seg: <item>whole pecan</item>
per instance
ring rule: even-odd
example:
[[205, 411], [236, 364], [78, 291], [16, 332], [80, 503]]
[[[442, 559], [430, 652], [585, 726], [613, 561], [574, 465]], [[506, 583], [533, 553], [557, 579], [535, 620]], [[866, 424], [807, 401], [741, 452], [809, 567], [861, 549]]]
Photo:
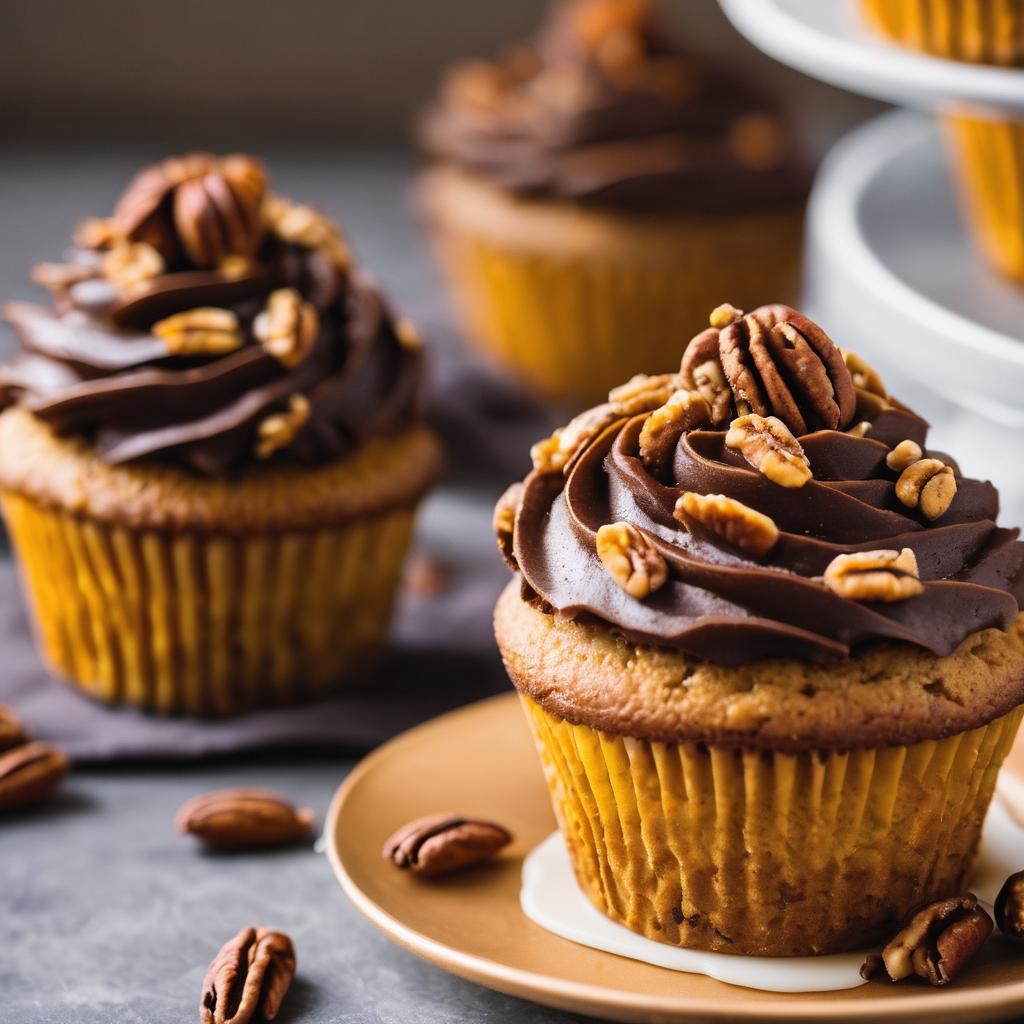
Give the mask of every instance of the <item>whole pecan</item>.
[[1015, 942], [1024, 943], [1024, 871], [1019, 871], [1009, 876], [1001, 888], [994, 905], [995, 921], [1002, 933]]
[[296, 973], [296, 956], [291, 938], [284, 933], [257, 926], [244, 928], [223, 945], [211, 963], [204, 978], [200, 1009], [200, 1024], [249, 1024], [254, 1021], [273, 1021]]
[[29, 742], [8, 751], [0, 756], [0, 812], [23, 806], [41, 800], [54, 790], [68, 772], [69, 761], [62, 751], [49, 744], [41, 742]]
[[20, 721], [11, 709], [4, 705], [0, 705], [0, 753], [25, 743], [26, 737], [23, 727]]
[[511, 841], [512, 836], [506, 829], [494, 823], [449, 812], [430, 815], [411, 821], [392, 834], [385, 843], [382, 852], [384, 858], [391, 861], [398, 867], [426, 877], [436, 877], [471, 867], [488, 859]]
[[938, 519], [947, 512], [957, 492], [957, 483], [953, 469], [940, 460], [932, 458], [923, 458], [909, 464], [901, 473], [895, 487], [896, 496], [904, 506], [918, 509], [929, 520]]
[[297, 841], [308, 834], [314, 822], [314, 815], [311, 809], [297, 810], [291, 803], [273, 792], [260, 789], [225, 789], [201, 795], [186, 802], [179, 810], [175, 818], [175, 827], [179, 832], [193, 834], [210, 846], [239, 848], [278, 845]]
[[869, 978], [880, 974], [883, 969], [894, 982], [916, 975], [935, 986], [947, 985], [982, 947], [993, 930], [992, 920], [980, 906], [974, 894], [968, 893], [933, 902], [912, 913], [902, 928], [884, 948], [880, 958], [870, 956], [862, 969], [862, 975]]

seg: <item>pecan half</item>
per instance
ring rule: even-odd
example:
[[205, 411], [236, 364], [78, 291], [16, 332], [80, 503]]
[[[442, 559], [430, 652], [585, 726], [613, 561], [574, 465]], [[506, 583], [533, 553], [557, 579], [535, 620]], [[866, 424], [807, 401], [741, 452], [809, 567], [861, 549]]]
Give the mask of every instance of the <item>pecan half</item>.
[[0, 705], [0, 752], [12, 749], [26, 742], [26, 736], [21, 722], [10, 708], [4, 705]]
[[687, 520], [695, 521], [727, 542], [756, 557], [764, 557], [778, 541], [779, 529], [771, 518], [739, 501], [723, 495], [704, 495], [686, 491], [678, 500], [674, 509], [675, 518], [688, 525]]
[[288, 934], [253, 925], [243, 929], [223, 945], [211, 963], [204, 978], [199, 1012], [201, 1024], [249, 1024], [253, 1022], [274, 1020], [295, 975], [297, 963], [293, 944]]
[[304, 395], [296, 394], [290, 397], [288, 410], [268, 416], [257, 424], [257, 440], [255, 452], [258, 458], [265, 459], [292, 443], [309, 420], [311, 413], [310, 403]]
[[155, 248], [144, 242], [138, 242], [118, 245], [107, 251], [103, 258], [102, 265], [103, 276], [122, 292], [129, 292], [142, 286], [154, 278], [162, 274], [165, 268], [164, 259]]
[[670, 467], [675, 449], [681, 436], [689, 431], [710, 424], [710, 410], [705, 399], [695, 391], [679, 390], [674, 393], [665, 404], [651, 412], [644, 422], [639, 438], [639, 448], [642, 460], [649, 471], [656, 476], [664, 474]]
[[499, 499], [495, 506], [492, 521], [492, 526], [496, 535], [498, 547], [506, 563], [515, 571], [518, 567], [513, 550], [513, 543], [515, 518], [522, 503], [526, 488], [522, 482], [516, 482], [509, 486]]
[[264, 207], [264, 216], [270, 231], [287, 244], [323, 251], [339, 271], [346, 272], [351, 265], [351, 253], [341, 230], [331, 221], [310, 206], [298, 204], [279, 196], [269, 196]]
[[726, 446], [740, 452], [749, 464], [774, 483], [787, 488], [801, 488], [812, 478], [810, 465], [801, 445], [782, 421], [775, 417], [765, 417], [755, 414], [749, 414], [733, 420], [725, 439]]
[[597, 554], [611, 577], [628, 595], [642, 600], [661, 587], [667, 581], [667, 566], [664, 558], [647, 537], [637, 527], [625, 522], [602, 525], [597, 532], [596, 543]]
[[859, 355], [849, 350], [841, 350], [844, 362], [851, 375], [855, 387], [862, 389], [883, 399], [888, 399], [888, 392], [880, 375]]
[[313, 306], [304, 300], [294, 288], [284, 288], [273, 291], [268, 297], [263, 311], [257, 315], [253, 323], [253, 333], [266, 351], [288, 369], [297, 365], [311, 352], [319, 330], [319, 317]]
[[209, 846], [238, 848], [279, 845], [294, 842], [308, 835], [315, 819], [311, 809], [297, 810], [291, 803], [271, 791], [239, 788], [214, 791], [191, 799], [180, 808], [175, 818], [175, 827], [178, 832], [193, 834]]
[[506, 829], [494, 823], [453, 813], [439, 813], [416, 819], [395, 831], [384, 844], [382, 855], [400, 868], [410, 870], [423, 877], [438, 877], [471, 867], [488, 859], [511, 841], [512, 836]]
[[684, 387], [694, 390], [704, 398], [709, 407], [712, 424], [716, 426], [724, 425], [732, 416], [732, 393], [721, 366], [719, 355], [719, 331], [715, 328], [709, 328], [691, 340], [686, 349], [681, 363], [680, 376]]
[[999, 891], [994, 906], [995, 921], [1002, 933], [1014, 942], [1024, 943], [1024, 871], [1019, 871], [1009, 876]]
[[163, 340], [170, 354], [178, 356], [218, 356], [234, 351], [243, 345], [244, 340], [239, 322], [235, 313], [229, 310], [212, 307], [199, 307], [178, 313], [157, 322], [151, 328], [152, 333]]
[[656, 375], [637, 374], [627, 382], [611, 390], [608, 399], [612, 411], [619, 416], [631, 416], [650, 411], [664, 404], [681, 385], [680, 377], [677, 373]]
[[68, 772], [69, 762], [66, 756], [57, 748], [45, 743], [36, 741], [17, 746], [0, 756], [0, 812], [23, 806], [41, 800], [54, 790]]
[[912, 549], [906, 547], [899, 552], [887, 549], [849, 553], [838, 556], [831, 561], [824, 573], [824, 584], [841, 597], [854, 601], [872, 601], [891, 603], [908, 599], [923, 593], [916, 556]]
[[923, 458], [923, 451], [918, 443], [910, 439], [907, 439], [898, 443], [888, 454], [886, 458], [886, 464], [892, 471], [901, 472]]
[[906, 507], [918, 509], [929, 520], [940, 518], [949, 508], [957, 492], [957, 485], [953, 469], [935, 458], [925, 458], [914, 462], [903, 470], [896, 484], [896, 496]]
[[880, 975], [882, 967], [894, 983], [916, 975], [934, 986], [943, 986], [949, 983], [983, 946], [993, 930], [992, 920], [980, 906], [975, 895], [969, 893], [933, 902], [913, 912], [902, 928], [882, 950], [880, 966], [877, 957], [869, 957], [862, 969], [862, 976], [869, 977]]

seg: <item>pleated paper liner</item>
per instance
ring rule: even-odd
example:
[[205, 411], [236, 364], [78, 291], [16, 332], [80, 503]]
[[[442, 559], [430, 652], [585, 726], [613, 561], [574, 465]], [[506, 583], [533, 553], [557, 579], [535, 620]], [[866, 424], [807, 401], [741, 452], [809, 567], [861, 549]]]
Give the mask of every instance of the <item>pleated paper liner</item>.
[[358, 668], [386, 642], [392, 606], [416, 511], [407, 505], [330, 528], [240, 536], [127, 529], [53, 510], [8, 492], [2, 496], [2, 507], [22, 569], [46, 659], [55, 671], [101, 701], [134, 705], [162, 712], [226, 714], [257, 706], [294, 703], [326, 694], [342, 676]]
[[967, 877], [1000, 767], [1013, 742], [1024, 709], [1019, 709], [978, 729], [946, 739], [890, 748], [788, 754], [691, 744], [665, 745], [611, 735], [560, 719], [522, 697], [578, 881], [593, 903], [606, 915], [649, 938], [686, 947], [743, 954], [802, 955], [862, 948], [879, 942], [910, 907], [959, 890]]

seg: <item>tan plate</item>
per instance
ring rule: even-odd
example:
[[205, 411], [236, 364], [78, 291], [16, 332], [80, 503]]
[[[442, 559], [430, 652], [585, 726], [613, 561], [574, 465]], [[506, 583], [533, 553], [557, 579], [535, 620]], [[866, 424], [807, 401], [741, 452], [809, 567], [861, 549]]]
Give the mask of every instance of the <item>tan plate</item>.
[[[734, 1020], [979, 1022], [1003, 1019], [1024, 1012], [1024, 953], [1012, 954], [1003, 943], [993, 942], [950, 988], [937, 990], [913, 983], [889, 987], [879, 981], [851, 990], [818, 994], [777, 994], [731, 986], [702, 976], [680, 973], [583, 947], [544, 931], [524, 916], [519, 907], [521, 858], [555, 828], [545, 786], [517, 698], [510, 694], [471, 705], [407, 732], [370, 755], [350, 774], [333, 799], [326, 827], [330, 860], [341, 885], [358, 909], [395, 942], [448, 971], [502, 992], [582, 1014], [630, 1022], [683, 1022]], [[496, 862], [444, 881], [425, 882], [398, 870], [380, 856], [384, 839], [407, 819], [438, 810], [456, 810], [494, 819], [513, 830], [515, 841]]]

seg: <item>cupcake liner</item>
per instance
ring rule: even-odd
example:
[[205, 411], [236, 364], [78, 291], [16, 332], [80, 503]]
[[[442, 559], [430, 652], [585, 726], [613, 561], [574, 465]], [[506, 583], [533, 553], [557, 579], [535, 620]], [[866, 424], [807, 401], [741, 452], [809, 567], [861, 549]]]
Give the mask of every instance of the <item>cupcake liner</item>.
[[904, 913], [916, 904], [961, 890], [969, 872], [999, 769], [1011, 746], [1024, 709], [1018, 709], [978, 729], [951, 737], [888, 748], [792, 754], [692, 744], [671, 745], [612, 735], [561, 720], [524, 695], [522, 699], [545, 770], [557, 816], [580, 886], [602, 913], [651, 939], [691, 948], [755, 955], [807, 955], [867, 947], [888, 936]]
[[221, 715], [257, 706], [300, 702], [326, 694], [340, 677], [361, 666], [387, 639], [392, 603], [413, 526], [415, 507], [405, 506], [325, 529], [232, 536], [183, 531], [132, 530], [53, 509], [7, 491], [0, 501], [19, 558], [45, 656], [54, 670], [100, 700], [168, 712]]

